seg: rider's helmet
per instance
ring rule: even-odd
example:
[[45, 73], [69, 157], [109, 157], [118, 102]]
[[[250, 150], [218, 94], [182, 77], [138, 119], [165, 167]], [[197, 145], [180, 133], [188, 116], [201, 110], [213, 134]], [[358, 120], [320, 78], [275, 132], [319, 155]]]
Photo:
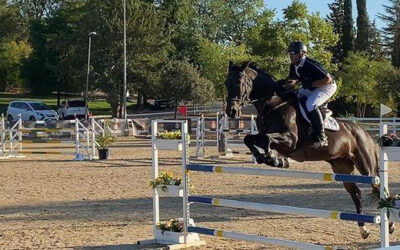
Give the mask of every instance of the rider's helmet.
[[291, 42], [288, 48], [288, 52], [291, 53], [289, 52], [299, 53], [304, 52], [302, 53], [307, 53], [307, 48], [305, 44], [304, 44], [300, 41], [293, 41], [295, 42]]

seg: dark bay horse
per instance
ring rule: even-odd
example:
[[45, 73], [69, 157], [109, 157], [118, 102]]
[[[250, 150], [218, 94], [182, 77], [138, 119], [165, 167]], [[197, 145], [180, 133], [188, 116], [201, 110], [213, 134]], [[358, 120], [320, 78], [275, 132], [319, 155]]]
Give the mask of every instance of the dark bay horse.
[[[283, 93], [284, 89], [272, 77], [261, 70], [255, 64], [246, 62], [237, 66], [230, 62], [226, 85], [228, 92], [226, 114], [232, 118], [240, 116], [241, 106], [247, 101], [254, 105], [258, 114], [257, 123], [259, 134], [246, 136], [244, 141], [258, 162], [277, 167], [288, 167], [288, 161], [283, 161], [273, 154], [271, 150], [276, 150], [279, 154], [297, 161], [324, 161], [329, 162], [334, 173], [352, 174], [356, 168], [363, 176], [374, 176], [378, 174], [378, 156], [374, 142], [368, 133], [358, 125], [350, 122], [338, 121], [340, 130], [335, 132], [326, 131], [330, 146], [317, 149], [311, 148], [311, 138], [309, 134], [310, 126], [300, 113], [297, 98], [290, 97], [290, 92], [286, 97]], [[350, 195], [355, 205], [358, 214], [362, 214], [361, 191], [355, 183], [343, 183], [345, 188]], [[363, 222], [358, 222], [362, 238], [366, 239], [369, 235], [369, 231]], [[261, 154], [255, 146], [264, 149], [265, 154]], [[373, 187], [373, 192], [379, 193], [378, 187]], [[392, 226], [390, 232], [394, 232]]]

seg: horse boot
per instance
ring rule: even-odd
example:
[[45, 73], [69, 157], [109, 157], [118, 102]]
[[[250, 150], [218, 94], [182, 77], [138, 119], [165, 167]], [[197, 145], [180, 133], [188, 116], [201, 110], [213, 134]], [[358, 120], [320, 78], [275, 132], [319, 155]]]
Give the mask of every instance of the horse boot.
[[311, 147], [316, 149], [321, 147], [325, 147], [328, 146], [328, 142], [323, 125], [323, 120], [322, 115], [319, 109], [318, 108], [309, 112], [309, 116], [311, 123], [313, 131], [313, 143]]

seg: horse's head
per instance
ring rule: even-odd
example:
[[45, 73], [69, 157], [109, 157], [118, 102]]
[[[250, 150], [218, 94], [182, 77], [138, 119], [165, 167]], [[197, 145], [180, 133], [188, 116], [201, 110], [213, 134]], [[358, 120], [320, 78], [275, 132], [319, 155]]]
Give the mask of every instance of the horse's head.
[[252, 102], [261, 99], [266, 100], [276, 94], [276, 85], [273, 79], [267, 74], [258, 69], [253, 63], [247, 62], [240, 65], [236, 65], [231, 62], [229, 62], [228, 76], [226, 82], [226, 86], [228, 93], [227, 100], [226, 113], [229, 117], [234, 118], [240, 117], [242, 105], [247, 101]]

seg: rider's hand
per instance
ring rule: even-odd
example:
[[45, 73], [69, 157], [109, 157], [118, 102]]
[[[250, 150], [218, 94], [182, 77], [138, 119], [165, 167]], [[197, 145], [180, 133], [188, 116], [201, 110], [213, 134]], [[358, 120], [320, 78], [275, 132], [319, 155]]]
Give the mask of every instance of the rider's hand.
[[283, 88], [287, 89], [285, 90], [290, 90], [294, 89], [296, 85], [298, 82], [298, 80], [288, 80], [283, 86]]

